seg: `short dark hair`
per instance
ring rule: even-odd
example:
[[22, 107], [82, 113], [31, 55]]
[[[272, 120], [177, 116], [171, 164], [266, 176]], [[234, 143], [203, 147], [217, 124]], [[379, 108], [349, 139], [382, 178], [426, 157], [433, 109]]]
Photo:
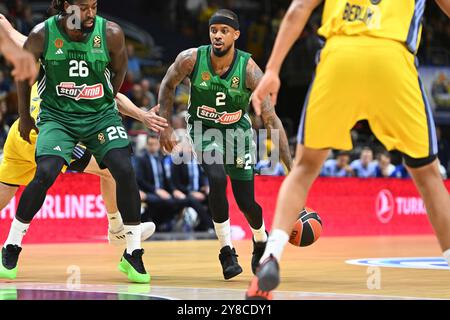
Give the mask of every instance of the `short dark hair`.
[[63, 13], [65, 12], [64, 7], [64, 5], [66, 1], [70, 4], [74, 4], [75, 0], [52, 0], [52, 2], [51, 7], [57, 11], [59, 13]]
[[147, 142], [150, 139], [158, 139], [159, 137], [159, 136], [156, 132], [150, 131], [147, 135]]
[[340, 152], [339, 150], [336, 157], [345, 156], [351, 157], [351, 153], [348, 151], [344, 150], [340, 150]]
[[237, 14], [234, 12], [230, 10], [226, 9], [219, 9], [213, 14], [213, 18], [215, 16], [224, 16], [229, 18], [239, 23], [239, 19]]
[[387, 151], [385, 149], [383, 152], [382, 150], [379, 154], [379, 157], [384, 156], [390, 159], [392, 158], [391, 154]]

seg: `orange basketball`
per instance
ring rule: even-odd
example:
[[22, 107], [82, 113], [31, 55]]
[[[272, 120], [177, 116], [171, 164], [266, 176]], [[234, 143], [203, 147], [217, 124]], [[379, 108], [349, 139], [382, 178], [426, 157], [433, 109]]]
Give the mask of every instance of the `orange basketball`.
[[322, 222], [319, 216], [315, 211], [310, 208], [304, 208], [301, 212], [297, 221], [295, 222], [289, 241], [293, 245], [303, 247], [309, 246], [310, 245], [317, 241], [321, 234], [322, 230]]

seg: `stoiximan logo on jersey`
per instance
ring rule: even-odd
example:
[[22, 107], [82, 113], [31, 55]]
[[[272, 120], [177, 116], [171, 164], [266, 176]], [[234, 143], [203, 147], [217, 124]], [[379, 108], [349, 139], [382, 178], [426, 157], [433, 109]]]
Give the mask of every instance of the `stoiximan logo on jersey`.
[[56, 88], [58, 96], [62, 96], [67, 97], [73, 99], [77, 101], [82, 99], [93, 100], [101, 98], [104, 96], [103, 84], [98, 84], [91, 86], [84, 84], [77, 87], [75, 83], [69, 82], [61, 82]]
[[199, 118], [213, 121], [216, 123], [224, 124], [225, 125], [232, 124], [238, 122], [241, 118], [242, 114], [242, 110], [240, 110], [236, 112], [231, 113], [225, 112], [219, 112], [214, 108], [209, 107], [203, 105], [197, 109], [197, 115]]

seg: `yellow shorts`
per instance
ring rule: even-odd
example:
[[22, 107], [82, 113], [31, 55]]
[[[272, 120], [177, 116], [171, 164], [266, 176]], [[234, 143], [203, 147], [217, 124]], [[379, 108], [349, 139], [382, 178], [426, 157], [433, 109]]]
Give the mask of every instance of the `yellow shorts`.
[[350, 131], [357, 121], [366, 119], [375, 135], [388, 150], [397, 150], [413, 158], [424, 158], [437, 154], [437, 140], [432, 112], [420, 81], [415, 63], [415, 56], [411, 54], [403, 44], [392, 40], [361, 36], [334, 36], [328, 40], [320, 55], [320, 61], [317, 67], [315, 76], [306, 100], [299, 128], [298, 141], [308, 147], [316, 149], [330, 148], [345, 150], [353, 149]]
[[16, 120], [11, 127], [4, 146], [4, 153], [3, 160], [0, 166], [0, 182], [15, 185], [27, 185], [33, 178], [36, 170], [35, 153], [35, 147], [37, 136], [34, 130], [30, 133], [30, 137], [32, 144], [30, 144], [21, 138], [18, 129], [19, 120]]
[[[16, 120], [11, 127], [6, 140], [4, 147], [3, 159], [0, 165], [0, 182], [12, 185], [27, 185], [34, 177], [36, 170], [35, 151], [37, 136], [36, 132], [34, 130], [30, 133], [30, 137], [32, 144], [30, 144], [21, 138], [18, 129], [19, 120]], [[78, 149], [73, 155], [74, 160], [78, 159], [82, 157], [83, 149]], [[65, 172], [67, 168], [65, 165], [64, 168], [60, 171]]]

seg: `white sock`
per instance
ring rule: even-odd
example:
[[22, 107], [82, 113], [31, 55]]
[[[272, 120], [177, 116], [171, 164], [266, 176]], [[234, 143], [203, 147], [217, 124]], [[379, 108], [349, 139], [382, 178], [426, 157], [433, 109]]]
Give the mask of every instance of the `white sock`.
[[276, 229], [271, 232], [271, 233], [268, 239], [268, 240], [265, 251], [263, 255], [260, 260], [260, 262], [262, 262], [266, 259], [272, 254], [277, 260], [278, 261], [280, 261], [284, 248], [287, 243], [289, 239], [289, 235], [284, 231], [280, 229]]
[[226, 246], [230, 246], [230, 248], [234, 248], [233, 247], [231, 240], [231, 230], [230, 221], [229, 219], [222, 223], [218, 223], [214, 222], [214, 226], [216, 234], [220, 243], [221, 247], [222, 248]]
[[14, 218], [11, 225], [9, 234], [4, 246], [5, 247], [10, 244], [15, 245], [21, 246], [22, 240], [30, 225], [31, 224], [25, 224]]
[[127, 249], [126, 249], [128, 254], [132, 254], [133, 251], [137, 249], [141, 249], [142, 248], [141, 243], [141, 226], [139, 225], [124, 225], [124, 229], [126, 240], [127, 245]]
[[443, 255], [447, 261], [450, 267], [450, 249], [446, 250], [443, 254]]
[[108, 227], [111, 232], [115, 233], [119, 231], [123, 228], [123, 223], [122, 218], [120, 212], [115, 212], [113, 213], [107, 213], [108, 221]]
[[253, 238], [255, 242], [266, 242], [268, 238], [265, 227], [264, 220], [261, 227], [262, 228], [256, 229], [251, 228], [253, 234]]

